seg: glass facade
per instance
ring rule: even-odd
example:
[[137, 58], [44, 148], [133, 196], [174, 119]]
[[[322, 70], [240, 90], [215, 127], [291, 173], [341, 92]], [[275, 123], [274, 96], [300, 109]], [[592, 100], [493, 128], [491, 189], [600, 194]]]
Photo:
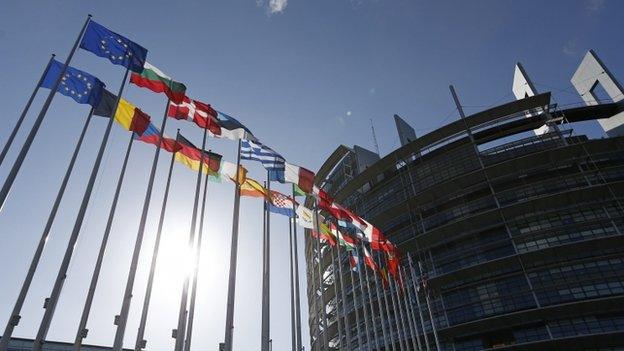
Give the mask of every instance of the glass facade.
[[[481, 139], [476, 132], [474, 145], [466, 134], [424, 145], [416, 140], [380, 160], [376, 170], [347, 176], [331, 173], [316, 183], [331, 192], [338, 201], [379, 227], [390, 240], [421, 263], [427, 287], [408, 297], [393, 296], [392, 289], [361, 289], [357, 276], [352, 282], [345, 254], [339, 260], [328, 257], [330, 249], [322, 246], [321, 261], [317, 259], [318, 243], [307, 236], [306, 249], [310, 314], [309, 322], [313, 350], [346, 349], [346, 334], [335, 325], [349, 320], [352, 350], [386, 349], [393, 342], [398, 350], [435, 349], [434, 325], [441, 350], [624, 350], [624, 137], [591, 139], [573, 134], [573, 124], [558, 125], [553, 132], [538, 136], [526, 131], [514, 132], [505, 129], [506, 116], [493, 116], [488, 123], [493, 124], [498, 117], [503, 121]], [[334, 270], [337, 264], [342, 264], [344, 286], [340, 286]], [[413, 284], [408, 273], [405, 285]], [[329, 321], [324, 323], [323, 306]], [[431, 309], [423, 302], [428, 296]], [[365, 324], [365, 313], [368, 317], [368, 332]], [[343, 302], [341, 288], [347, 293]]]

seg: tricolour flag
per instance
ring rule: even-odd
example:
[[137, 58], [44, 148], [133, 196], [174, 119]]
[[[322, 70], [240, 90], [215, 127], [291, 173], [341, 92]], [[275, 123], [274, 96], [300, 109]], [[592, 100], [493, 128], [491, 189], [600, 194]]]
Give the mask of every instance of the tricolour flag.
[[182, 102], [178, 103], [171, 101], [168, 107], [167, 116], [177, 119], [184, 119], [196, 123], [200, 128], [207, 129], [212, 135], [217, 136], [221, 134], [221, 128], [216, 120], [217, 112], [208, 104], [195, 100], [193, 100], [185, 96]]
[[286, 182], [294, 184], [305, 193], [311, 194], [313, 190], [314, 181], [315, 173], [305, 168], [298, 166], [285, 162], [285, 166], [282, 180], [281, 178], [277, 180], [281, 182]]
[[258, 161], [262, 163], [263, 167], [269, 171], [269, 180], [279, 180], [275, 178], [275, 174], [284, 171], [285, 163], [285, 159], [279, 154], [270, 148], [257, 141], [243, 139], [241, 143], [241, 159]]
[[183, 84], [175, 81], [154, 66], [147, 62], [145, 62], [143, 70], [139, 73], [133, 72], [131, 75], [130, 82], [140, 87], [143, 87], [151, 90], [157, 93], [164, 93], [172, 101], [176, 103], [182, 103], [184, 99], [186, 90], [186, 86]]
[[[57, 92], [70, 97], [80, 104], [88, 104], [95, 107], [100, 103], [104, 89], [105, 84], [94, 76], [78, 69], [68, 66], [65, 71], [60, 83], [57, 88]], [[63, 69], [64, 65], [56, 60], [53, 60], [49, 67], [41, 84], [41, 87], [52, 89], [59, 77]]]
[[[160, 137], [160, 132], [158, 128], [151, 123], [150, 122], [147, 128], [141, 135], [134, 133], [134, 138], [149, 144], [158, 145], [158, 141]], [[181, 146], [173, 139], [163, 134], [160, 147], [169, 152], [176, 152], [180, 150]]]
[[268, 207], [270, 212], [284, 215], [290, 217], [294, 217], [294, 212], [293, 208], [296, 203], [294, 203], [292, 198], [277, 191], [271, 190], [271, 200]]
[[322, 222], [319, 222], [318, 225], [319, 228], [318, 233], [315, 229], [311, 230], [311, 233], [313, 237], [318, 237], [322, 240], [327, 241], [331, 246], [335, 246], [337, 244], [334, 236], [328, 225]]
[[176, 153], [175, 157], [177, 161], [182, 163], [193, 170], [199, 171], [200, 163], [202, 159], [204, 164], [202, 168], [202, 172], [207, 173], [218, 173], [221, 164], [222, 156], [212, 152], [204, 150], [202, 151], [191, 142], [180, 134], [178, 134], [177, 141], [180, 146], [180, 150]]
[[266, 188], [256, 181], [250, 178], [246, 178], [244, 183], [240, 187], [240, 196], [261, 197], [269, 200], [269, 194]]
[[221, 132], [220, 135], [215, 135], [215, 137], [225, 138], [233, 140], [245, 139], [248, 140], [256, 140], [250, 130], [236, 119], [220, 111], [217, 111], [217, 117], [218, 123], [221, 128]]
[[357, 248], [357, 244], [354, 238], [353, 238], [349, 235], [340, 231], [337, 227], [332, 224], [331, 223], [330, 227], [332, 231], [337, 238], [339, 243], [341, 247], [342, 246], [348, 251], [355, 251]]
[[80, 45], [81, 48], [91, 52], [98, 56], [108, 59], [111, 63], [123, 66], [134, 72], [140, 73], [143, 69], [147, 54], [147, 50], [141, 46], [122, 36], [91, 20], [86, 29]]
[[[146, 114], [138, 108], [121, 97], [114, 113], [114, 120], [125, 129], [141, 135], [145, 132], [150, 124], [150, 116]], [[94, 115], [106, 117], [111, 117], [117, 100], [117, 96], [110, 92], [104, 89], [101, 100], [97, 107], [94, 110]]]

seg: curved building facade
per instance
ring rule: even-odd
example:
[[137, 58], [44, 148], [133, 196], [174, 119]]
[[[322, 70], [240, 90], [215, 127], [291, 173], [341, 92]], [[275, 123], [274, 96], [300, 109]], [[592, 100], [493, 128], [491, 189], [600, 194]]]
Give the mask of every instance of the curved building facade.
[[[622, 102], [562, 110], [551, 104], [549, 92], [498, 106], [455, 121], [418, 138], [402, 138], [403, 146], [380, 159], [360, 150], [341, 146], [328, 158], [317, 174], [317, 185], [333, 195], [337, 201], [373, 223], [403, 252], [402, 265], [407, 268], [404, 283], [408, 292], [401, 296], [375, 282], [373, 273], [368, 269], [369, 285], [350, 270], [345, 252], [338, 253], [307, 234], [306, 249], [310, 332], [313, 350], [337, 349], [368, 350], [445, 350], [624, 350], [624, 135], [592, 139], [574, 132], [575, 122], [608, 118], [623, 112]], [[414, 259], [414, 275], [410, 273], [407, 253]], [[532, 131], [539, 128], [547, 131], [537, 136]]]

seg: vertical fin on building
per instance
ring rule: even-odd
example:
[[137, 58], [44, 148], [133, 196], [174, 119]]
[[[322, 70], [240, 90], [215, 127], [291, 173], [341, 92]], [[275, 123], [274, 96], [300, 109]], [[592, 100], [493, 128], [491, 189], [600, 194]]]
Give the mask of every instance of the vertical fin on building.
[[[596, 105], [600, 103], [599, 99], [594, 92], [599, 83], [614, 103], [624, 99], [624, 90], [621, 85], [615, 78], [593, 50], [589, 50], [585, 56], [570, 81], [584, 101], [586, 105]], [[597, 120], [608, 136], [612, 137], [624, 135], [624, 113], [620, 113], [607, 119], [603, 119]]]
[[417, 139], [415, 131], [406, 121], [402, 119], [399, 115], [395, 114], [394, 117], [395, 123], [397, 130], [401, 147]]
[[[538, 94], [538, 92], [529, 76], [520, 62], [517, 62], [515, 66], [512, 90], [517, 100], [523, 99], [525, 98], [534, 96]], [[535, 135], [541, 135], [549, 132], [550, 128], [546, 125], [544, 125], [534, 130]], [[527, 112], [525, 113], [526, 117], [530, 117], [539, 112], [539, 111]]]

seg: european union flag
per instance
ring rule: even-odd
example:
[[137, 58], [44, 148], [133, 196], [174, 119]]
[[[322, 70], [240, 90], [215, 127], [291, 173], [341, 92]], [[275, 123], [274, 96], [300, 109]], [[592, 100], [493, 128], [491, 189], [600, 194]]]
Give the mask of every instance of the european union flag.
[[146, 60], [147, 50], [141, 46], [93, 21], [90, 21], [81, 42], [80, 47], [97, 55], [109, 59], [113, 64], [125, 66], [132, 71], [139, 73], [143, 72], [143, 67]]
[[[68, 66], [64, 74], [58, 87], [57, 92], [72, 98], [77, 102], [83, 104], [88, 104], [94, 107], [98, 105], [101, 99], [105, 84], [95, 77], [85, 72], [72, 67]], [[52, 89], [59, 77], [64, 67], [63, 63], [54, 60], [49, 68], [41, 85], [41, 87]]]

